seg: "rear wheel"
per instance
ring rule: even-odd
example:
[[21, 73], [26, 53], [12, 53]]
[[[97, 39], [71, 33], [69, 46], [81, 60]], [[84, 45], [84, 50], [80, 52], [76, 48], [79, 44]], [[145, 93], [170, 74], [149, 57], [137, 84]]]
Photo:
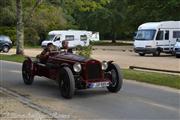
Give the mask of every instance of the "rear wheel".
[[9, 46], [5, 45], [7, 46], [3, 46], [2, 51], [6, 53], [9, 51]]
[[176, 54], [176, 58], [180, 58], [180, 54]]
[[145, 56], [145, 53], [139, 53], [139, 56]]
[[73, 94], [74, 96], [75, 86], [75, 82], [73, 74], [70, 68], [66, 67], [63, 67], [60, 71], [60, 79], [59, 86], [61, 93], [62, 97], [69, 99], [72, 98]]
[[153, 54], [153, 56], [160, 56], [160, 50], [156, 50]]
[[145, 53], [139, 53], [140, 56], [145, 56]]
[[110, 80], [111, 78], [111, 82], [110, 86], [107, 87], [107, 88], [110, 92], [114, 92], [114, 93], [119, 91], [121, 89], [122, 85], [123, 82], [122, 77], [120, 70], [120, 67], [116, 64], [113, 63], [109, 65], [108, 71], [110, 71], [111, 75], [111, 77]]
[[32, 70], [31, 72], [32, 64], [30, 61], [26, 60], [23, 62], [22, 69], [22, 74], [23, 80], [26, 85], [31, 85], [33, 83], [34, 79], [34, 75], [32, 75]]

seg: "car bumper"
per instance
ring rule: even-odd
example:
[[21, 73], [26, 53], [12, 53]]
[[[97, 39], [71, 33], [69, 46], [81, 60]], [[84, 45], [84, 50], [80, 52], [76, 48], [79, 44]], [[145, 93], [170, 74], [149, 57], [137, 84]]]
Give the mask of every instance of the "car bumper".
[[150, 54], [155, 52], [156, 50], [156, 48], [144, 48], [138, 47], [140, 48], [134, 48], [134, 51], [137, 53], [143, 53]]

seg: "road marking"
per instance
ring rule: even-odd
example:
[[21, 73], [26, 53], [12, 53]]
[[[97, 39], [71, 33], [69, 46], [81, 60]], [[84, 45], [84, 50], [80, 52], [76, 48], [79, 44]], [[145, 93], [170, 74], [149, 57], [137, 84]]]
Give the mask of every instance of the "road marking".
[[138, 99], [138, 101], [151, 105], [157, 107], [161, 108], [166, 109], [177, 112], [179, 113], [180, 111], [178, 108], [176, 108], [169, 106], [157, 103], [154, 102], [149, 100]]
[[22, 73], [22, 71], [15, 70], [11, 70], [8, 72], [17, 73]]
[[172, 88], [165, 86], [156, 85], [143, 82], [140, 82], [132, 80], [126, 80], [128, 79], [124, 80], [124, 82], [125, 82], [138, 85], [146, 87], [158, 89], [162, 90], [176, 93], [180, 94], [180, 90], [178, 89]]
[[0, 60], [1, 63], [4, 63], [2, 62], [6, 63], [19, 65], [22, 65], [22, 63], [15, 62], [11, 61]]
[[49, 116], [51, 120], [52, 119], [59, 120], [73, 119], [70, 115], [66, 115], [61, 113], [59, 113], [55, 111], [50, 110], [47, 108], [32, 102], [32, 100], [28, 99], [30, 98], [25, 97], [20, 94], [17, 94], [19, 93], [13, 91], [13, 90], [8, 89], [1, 86], [0, 87], [0, 92], [6, 93], [8, 95], [13, 97], [19, 101], [23, 104], [28, 106], [29, 107], [42, 113]]

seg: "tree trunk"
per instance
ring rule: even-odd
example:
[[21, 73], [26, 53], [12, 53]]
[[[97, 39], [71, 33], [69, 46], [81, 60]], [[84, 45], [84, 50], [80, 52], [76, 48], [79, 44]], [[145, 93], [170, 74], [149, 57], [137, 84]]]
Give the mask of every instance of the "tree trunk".
[[17, 39], [16, 43], [17, 47], [16, 50], [16, 54], [18, 54], [23, 55], [24, 53], [24, 27], [23, 20], [22, 5], [22, 0], [16, 0], [16, 6], [17, 12], [16, 10], [17, 14], [17, 30], [16, 35], [17, 33]]
[[113, 33], [113, 36], [112, 43], [116, 43], [116, 39], [117, 35], [116, 33], [117, 32]]

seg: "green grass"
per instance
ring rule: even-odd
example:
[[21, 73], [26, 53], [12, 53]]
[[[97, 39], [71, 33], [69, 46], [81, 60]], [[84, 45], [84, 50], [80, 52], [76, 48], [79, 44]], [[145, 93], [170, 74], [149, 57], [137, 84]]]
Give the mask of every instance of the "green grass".
[[130, 43], [120, 42], [113, 43], [109, 41], [98, 41], [96, 42], [92, 42], [91, 45], [102, 46], [131, 46], [134, 44]]
[[19, 55], [8, 55], [0, 54], [0, 60], [10, 61], [22, 63], [25, 59], [25, 56]]
[[[123, 69], [122, 71], [124, 79], [135, 80], [137, 81], [149, 83], [159, 85], [166, 86], [174, 88], [180, 89], [180, 76], [177, 75], [173, 75], [162, 73], [148, 72], [135, 70]], [[20, 55], [8, 55], [0, 54], [0, 60], [2, 60], [18, 62], [22, 63], [24, 61], [25, 57]]]
[[180, 76], [178, 75], [173, 75], [162, 73], [148, 72], [135, 70], [123, 69], [123, 75], [125, 79], [134, 80], [138, 81], [143, 82], [159, 85], [166, 86], [174, 88], [180, 89]]

